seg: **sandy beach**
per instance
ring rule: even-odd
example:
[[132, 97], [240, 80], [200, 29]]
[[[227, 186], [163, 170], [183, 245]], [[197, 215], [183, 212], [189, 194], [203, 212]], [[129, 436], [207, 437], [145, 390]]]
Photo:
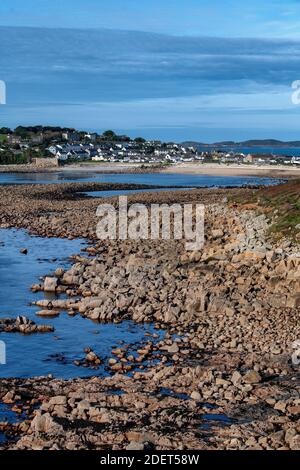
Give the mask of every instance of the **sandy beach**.
[[132, 163], [82, 163], [50, 168], [39, 168], [32, 165], [10, 165], [0, 166], [0, 173], [34, 173], [63, 172], [67, 174], [70, 172], [80, 172], [104, 174], [109, 173], [121, 174], [124, 173], [149, 173], [158, 172], [166, 174], [187, 174], [217, 176], [248, 176], [278, 178], [300, 178], [300, 168], [289, 166], [278, 166], [266, 165], [262, 166], [252, 165], [232, 165], [210, 164], [195, 163], [191, 162], [178, 164], [166, 167], [159, 167], [156, 165], [143, 165]]
[[252, 165], [233, 165], [211, 164], [187, 163], [182, 163], [161, 170], [165, 173], [176, 174], [176, 173], [187, 174], [204, 174], [214, 176], [245, 176], [268, 177], [278, 178], [279, 177], [296, 178], [300, 177], [300, 168], [292, 167], [267, 165], [262, 166]]

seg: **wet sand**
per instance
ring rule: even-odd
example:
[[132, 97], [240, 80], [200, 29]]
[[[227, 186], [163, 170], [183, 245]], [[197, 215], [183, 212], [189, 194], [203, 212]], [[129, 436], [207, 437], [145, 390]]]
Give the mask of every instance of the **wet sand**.
[[269, 165], [262, 166], [250, 165], [233, 165], [211, 164], [187, 163], [183, 163], [166, 168], [162, 170], [163, 173], [176, 174], [191, 174], [198, 175], [202, 174], [214, 176], [250, 176], [263, 177], [286, 178], [300, 178], [300, 168], [293, 167], [277, 166], [276, 167]]

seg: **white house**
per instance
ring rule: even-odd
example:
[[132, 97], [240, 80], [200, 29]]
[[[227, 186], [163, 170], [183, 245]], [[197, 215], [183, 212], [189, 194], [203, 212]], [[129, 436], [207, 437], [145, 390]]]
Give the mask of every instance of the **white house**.
[[55, 145], [51, 146], [47, 149], [51, 154], [56, 155], [57, 155], [58, 152], [63, 150], [62, 146], [58, 145]]
[[70, 158], [72, 154], [69, 152], [59, 151], [56, 153], [56, 157], [58, 158], [58, 161], [66, 161]]

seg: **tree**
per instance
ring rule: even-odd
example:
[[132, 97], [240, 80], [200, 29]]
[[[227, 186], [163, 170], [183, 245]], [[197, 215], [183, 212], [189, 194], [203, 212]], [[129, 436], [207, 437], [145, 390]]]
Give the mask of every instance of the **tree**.
[[106, 130], [108, 131], [103, 132], [102, 136], [108, 140], [113, 140], [117, 137], [116, 136], [115, 132], [111, 130]]
[[140, 144], [147, 142], [146, 141], [145, 139], [141, 137], [138, 137], [133, 140], [137, 143], [141, 143]]
[[26, 138], [29, 135], [28, 128], [27, 128], [23, 126], [18, 126], [15, 130], [15, 134], [20, 137], [22, 138]]
[[11, 129], [6, 127], [2, 127], [1, 129], [0, 127], [0, 134], [5, 135], [12, 134], [12, 130]]
[[21, 153], [17, 154], [15, 154], [12, 152], [8, 150], [9, 151], [1, 152], [0, 153], [0, 165], [17, 164], [24, 164], [28, 162], [27, 156]]

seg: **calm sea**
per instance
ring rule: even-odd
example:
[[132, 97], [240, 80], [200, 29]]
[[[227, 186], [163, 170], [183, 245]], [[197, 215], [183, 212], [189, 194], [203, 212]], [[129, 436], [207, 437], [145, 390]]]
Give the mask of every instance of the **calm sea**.
[[240, 152], [246, 154], [270, 154], [286, 156], [300, 156], [300, 147], [272, 147], [262, 146], [240, 147], [223, 146], [221, 147], [212, 147], [200, 146], [197, 148], [201, 151], [216, 150], [220, 150], [228, 152], [232, 151], [236, 152]]

